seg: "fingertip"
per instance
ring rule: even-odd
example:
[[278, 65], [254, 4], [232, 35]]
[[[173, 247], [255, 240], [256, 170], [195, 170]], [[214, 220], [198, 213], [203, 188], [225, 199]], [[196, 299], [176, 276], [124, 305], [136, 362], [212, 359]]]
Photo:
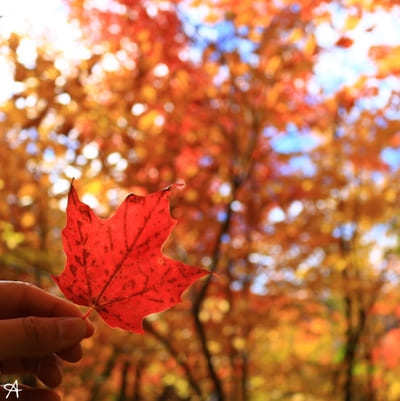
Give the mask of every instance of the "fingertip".
[[68, 318], [59, 318], [57, 323], [58, 323], [60, 339], [62, 344], [61, 350], [70, 347], [79, 342], [86, 336], [88, 331], [86, 323], [82, 318], [72, 317]]

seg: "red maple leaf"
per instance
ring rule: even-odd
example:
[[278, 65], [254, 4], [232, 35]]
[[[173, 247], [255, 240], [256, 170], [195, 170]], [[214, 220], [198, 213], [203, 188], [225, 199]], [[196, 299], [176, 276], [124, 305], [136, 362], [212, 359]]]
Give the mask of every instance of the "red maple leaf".
[[91, 307], [96, 310], [110, 326], [124, 329], [137, 333], [143, 333], [142, 321], [146, 315], [168, 309], [181, 301], [181, 295], [188, 286], [210, 272], [168, 258], [160, 251], [177, 221], [170, 216], [168, 196], [172, 187], [144, 196], [129, 194], [112, 217], [104, 220], [96, 216], [89, 206], [81, 202], [75, 189], [72, 184], [68, 196], [67, 223], [62, 233], [64, 250], [67, 257], [66, 267], [60, 276], [52, 276], [66, 297], [75, 303]]

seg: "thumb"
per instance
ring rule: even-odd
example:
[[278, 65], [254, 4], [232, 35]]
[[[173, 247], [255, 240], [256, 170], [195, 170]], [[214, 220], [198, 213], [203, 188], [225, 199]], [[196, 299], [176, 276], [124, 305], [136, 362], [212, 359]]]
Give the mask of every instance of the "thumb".
[[43, 356], [53, 352], [58, 352], [78, 343], [87, 335], [87, 326], [85, 322], [82, 318], [75, 317], [61, 318], [26, 317], [4, 320], [0, 320], [0, 359], [19, 357], [32, 357]]

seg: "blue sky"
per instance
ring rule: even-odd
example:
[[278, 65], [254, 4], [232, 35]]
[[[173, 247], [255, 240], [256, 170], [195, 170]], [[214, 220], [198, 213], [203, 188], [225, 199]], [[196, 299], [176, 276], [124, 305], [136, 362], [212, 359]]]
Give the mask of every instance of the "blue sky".
[[[345, 28], [348, 13], [337, 5], [331, 4], [328, 7], [332, 13], [332, 24], [323, 23], [316, 28], [317, 43], [323, 49], [314, 70], [315, 75], [309, 86], [309, 91], [318, 93], [321, 89], [325, 96], [331, 96], [343, 86], [354, 84], [362, 75], [373, 76], [376, 72], [376, 67], [367, 55], [371, 46], [382, 45], [396, 46], [400, 44], [400, 7], [396, 8], [390, 13], [382, 11], [366, 14], [356, 27], [352, 31], [347, 31], [347, 36], [354, 40], [354, 44], [347, 49], [334, 46]], [[185, 30], [191, 36], [197, 39], [191, 51], [191, 57], [194, 61], [198, 61], [205, 46], [210, 42], [217, 43], [224, 50], [229, 50], [237, 49], [243, 59], [251, 63], [257, 63], [257, 57], [254, 53], [256, 46], [249, 41], [235, 37], [233, 24], [228, 21], [215, 24], [203, 23], [208, 11], [206, 6], [201, 6], [195, 9], [183, 5], [180, 9], [183, 16]], [[306, 154], [293, 159], [294, 169], [303, 167], [305, 175], [312, 174], [313, 167], [307, 155], [319, 143], [313, 135], [298, 132], [296, 127], [288, 125], [286, 134], [272, 139], [272, 146], [278, 153], [295, 153], [302, 152]], [[393, 89], [400, 89], [400, 79], [391, 77], [379, 82], [379, 92], [377, 96], [359, 103], [359, 107], [371, 109], [376, 109], [384, 107]], [[387, 148], [382, 154], [383, 159], [394, 169], [400, 168], [400, 150]], [[226, 79], [226, 72], [221, 70], [218, 79]], [[369, 32], [365, 31], [370, 27], [375, 27]], [[242, 33], [246, 33], [245, 26]]]

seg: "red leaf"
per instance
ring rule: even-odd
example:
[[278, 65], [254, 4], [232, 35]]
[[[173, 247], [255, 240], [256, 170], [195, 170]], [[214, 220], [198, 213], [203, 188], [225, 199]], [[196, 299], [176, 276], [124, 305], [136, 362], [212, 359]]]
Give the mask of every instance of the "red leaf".
[[143, 334], [142, 319], [149, 314], [165, 310], [180, 302], [183, 291], [195, 281], [210, 272], [171, 259], [163, 255], [161, 249], [177, 221], [170, 216], [168, 198], [171, 187], [146, 196], [128, 195], [112, 217], [105, 219], [98, 218], [89, 207], [80, 201], [75, 189], [72, 185], [68, 196], [67, 223], [62, 233], [64, 250], [67, 256], [67, 262], [64, 270], [59, 277], [52, 276], [66, 297], [76, 303], [94, 308], [110, 326], [116, 327]]
[[344, 48], [348, 48], [353, 45], [353, 40], [347, 37], [341, 37], [335, 44], [336, 46]]

